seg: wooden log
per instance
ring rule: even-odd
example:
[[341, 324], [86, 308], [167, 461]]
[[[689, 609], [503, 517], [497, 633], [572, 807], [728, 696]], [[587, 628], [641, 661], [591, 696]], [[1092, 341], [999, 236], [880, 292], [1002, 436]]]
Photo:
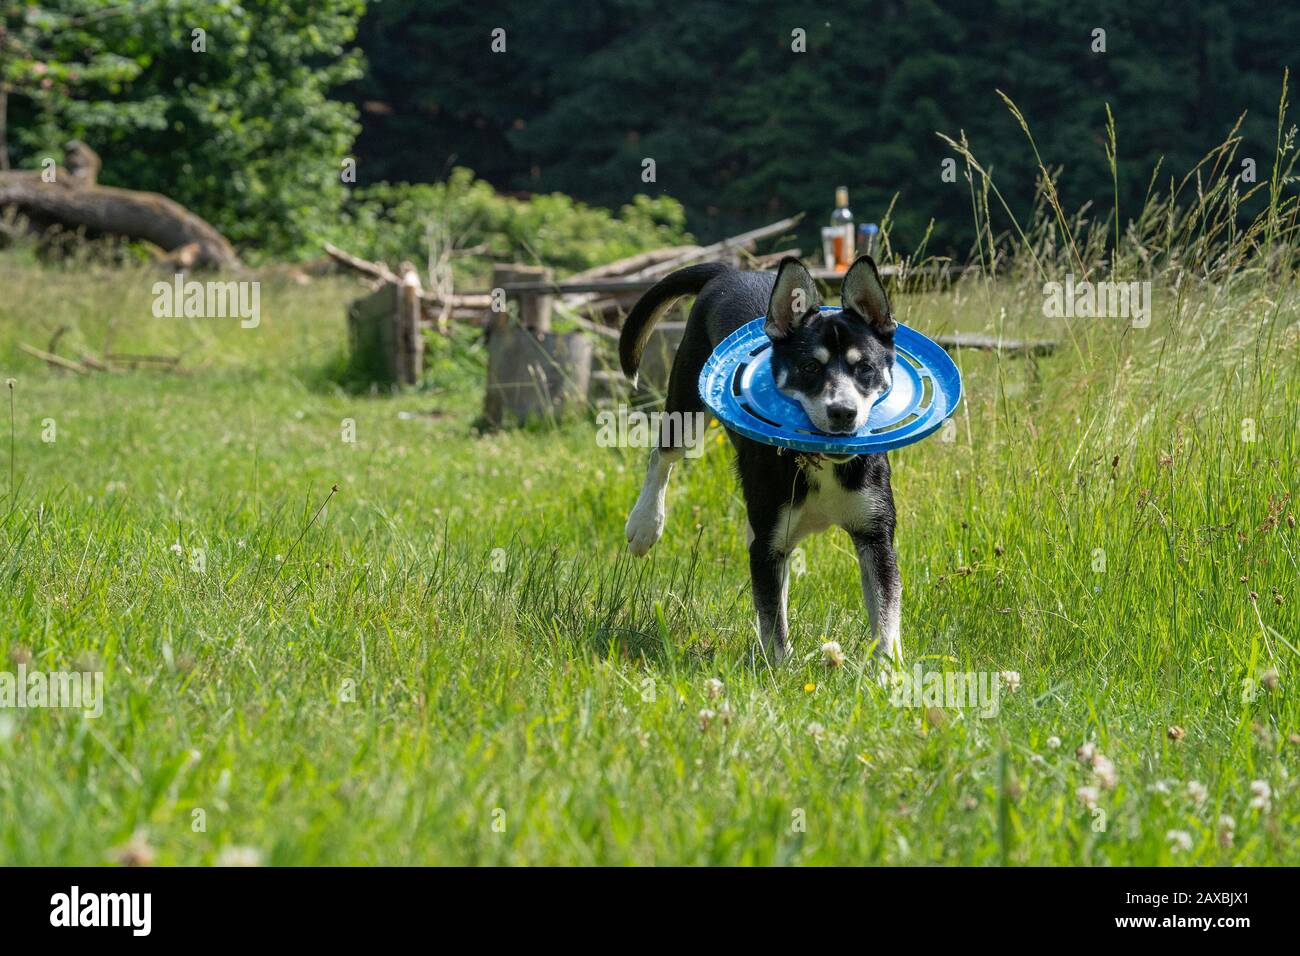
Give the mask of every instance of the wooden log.
[[97, 185], [96, 181], [99, 159], [89, 147], [75, 142], [67, 145], [71, 168], [54, 168], [54, 182], [46, 182], [40, 173], [28, 170], [0, 171], [0, 209], [13, 207], [36, 226], [58, 225], [99, 234], [119, 235], [152, 243], [169, 252], [192, 243], [197, 244], [196, 264], [203, 267], [238, 268], [242, 265], [231, 244], [212, 225], [174, 201], [160, 194]]
[[593, 348], [591, 339], [581, 333], [546, 333], [539, 337], [530, 331], [512, 324], [490, 333], [487, 379], [483, 418], [490, 427], [499, 427], [536, 420], [553, 420], [569, 410], [585, 403], [590, 383]]
[[491, 305], [491, 294], [454, 294], [440, 298], [434, 293], [425, 291], [422, 296], [427, 300], [439, 305], [445, 301], [454, 309], [469, 309], [483, 311], [490, 309]]
[[670, 259], [678, 258], [699, 251], [700, 247], [695, 245], [666, 247], [641, 253], [575, 273], [568, 277], [568, 281], [581, 281], [634, 274], [644, 269]]
[[[423, 303], [427, 321], [436, 321], [437, 314], [446, 306], [450, 308], [450, 318], [477, 318], [479, 313], [490, 309], [492, 298], [490, 292], [466, 294], [440, 295], [434, 291], [420, 289], [418, 295]], [[385, 263], [368, 261], [325, 241], [321, 245], [328, 257], [304, 268], [310, 274], [325, 274], [318, 264], [322, 261], [335, 263], [357, 272], [375, 281], [396, 283], [401, 280]]]
[[19, 343], [19, 349], [40, 359], [53, 366], [84, 375], [88, 371], [82, 364], [32, 346], [26, 343]]
[[783, 258], [790, 257], [798, 259], [802, 257], [802, 250], [798, 248], [793, 248], [751, 257], [751, 264], [757, 271], [776, 267]]
[[80, 350], [78, 354], [81, 364], [88, 368], [98, 371], [107, 372], [114, 371], [113, 367], [84, 350]]
[[800, 214], [705, 247], [687, 247], [687, 251], [637, 272], [620, 278], [585, 278], [580, 275], [559, 282], [537, 278], [540, 267], [526, 267], [510, 266], [509, 270], [532, 269], [528, 273], [520, 272], [514, 277], [503, 271], [498, 282], [498, 270], [493, 272], [493, 287], [503, 289], [507, 292], [524, 293], [549, 292], [553, 294], [640, 292], [649, 288], [661, 277], [697, 260], [714, 260], [725, 258], [763, 238], [768, 238], [794, 227], [803, 218]]
[[345, 251], [328, 242], [323, 242], [322, 247], [329, 257], [342, 265], [375, 279], [386, 282], [395, 283], [399, 281], [397, 276], [382, 262], [370, 262]]
[[139, 364], [156, 364], [174, 366], [180, 362], [181, 356], [171, 356], [144, 354], [122, 353], [106, 353], [105, 358], [112, 362], [123, 364], [129, 364], [133, 366]]
[[698, 260], [724, 259], [735, 250], [746, 248], [763, 239], [770, 238], [792, 229], [803, 219], [803, 213], [796, 215], [723, 240], [708, 246], [698, 248], [694, 251], [661, 262], [642, 271], [641, 276], [663, 276], [685, 265]]
[[1032, 356], [1048, 355], [1055, 351], [1059, 343], [1052, 340], [1029, 340], [1001, 339], [984, 335], [968, 333], [953, 333], [934, 336], [934, 340], [946, 350], [961, 349], [985, 350]]

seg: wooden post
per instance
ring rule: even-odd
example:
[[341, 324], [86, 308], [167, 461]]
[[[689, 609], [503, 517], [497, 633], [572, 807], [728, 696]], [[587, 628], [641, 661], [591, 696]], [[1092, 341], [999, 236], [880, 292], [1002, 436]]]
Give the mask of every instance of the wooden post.
[[514, 325], [490, 333], [488, 345], [489, 354], [483, 418], [490, 427], [524, 423], [537, 418], [551, 419], [561, 416], [569, 407], [582, 405], [586, 400], [590, 383], [593, 348], [591, 339], [580, 332], [564, 334], [548, 333], [540, 336]]
[[391, 382], [387, 358], [391, 353], [391, 317], [396, 306], [396, 286], [390, 283], [381, 286], [372, 293], [349, 304], [347, 313], [350, 351], [350, 373], [360, 380], [371, 382]]
[[[535, 293], [517, 294], [506, 292], [505, 299], [507, 303], [512, 300], [519, 303], [519, 326], [539, 336], [549, 332], [553, 297], [548, 293]], [[494, 291], [515, 283], [552, 282], [553, 275], [548, 267], [514, 264], [493, 266], [492, 287]], [[508, 325], [508, 311], [493, 312], [488, 326], [492, 332]]]
[[[505, 300], [518, 302], [518, 323], [511, 322], [509, 310], [495, 311], [489, 316], [488, 331], [489, 357], [483, 419], [493, 428], [540, 418], [555, 418], [571, 406], [585, 403], [590, 380], [593, 349], [591, 341], [581, 333], [559, 335], [549, 332], [553, 298], [549, 291], [533, 290], [520, 293], [505, 292]], [[493, 293], [512, 284], [552, 282], [550, 268], [515, 264], [494, 266], [492, 277]]]
[[385, 282], [371, 294], [351, 303], [348, 309], [348, 323], [353, 369], [357, 376], [381, 384], [413, 385], [418, 383], [422, 372], [423, 339], [420, 326], [421, 314], [421, 287], [418, 274], [411, 263], [402, 263], [397, 282]]

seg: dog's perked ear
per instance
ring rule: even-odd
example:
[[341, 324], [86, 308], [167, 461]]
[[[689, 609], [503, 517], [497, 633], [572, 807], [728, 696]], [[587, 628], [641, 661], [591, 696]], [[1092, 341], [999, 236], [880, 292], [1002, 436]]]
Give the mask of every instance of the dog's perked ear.
[[816, 314], [821, 304], [820, 294], [812, 277], [805, 266], [796, 258], [786, 257], [781, 261], [768, 306], [764, 330], [771, 339], [782, 338], [798, 327], [811, 315]]
[[842, 307], [851, 311], [865, 319], [874, 330], [883, 335], [892, 334], [896, 328], [891, 306], [875, 264], [870, 256], [864, 255], [856, 260], [845, 274], [841, 288], [841, 299]]

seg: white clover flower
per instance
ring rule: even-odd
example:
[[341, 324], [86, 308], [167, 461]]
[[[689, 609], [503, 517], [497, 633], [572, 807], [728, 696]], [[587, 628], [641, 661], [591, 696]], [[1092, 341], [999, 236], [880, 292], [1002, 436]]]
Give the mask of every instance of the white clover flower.
[[262, 865], [262, 856], [260, 851], [254, 847], [227, 846], [220, 851], [215, 864], [220, 867], [257, 867]]
[[828, 641], [821, 646], [822, 659], [825, 664], [832, 667], [837, 667], [842, 666], [845, 660], [845, 656], [840, 644], [835, 641]]
[[1113, 763], [1103, 755], [1099, 753], [1093, 758], [1092, 765], [1094, 775], [1103, 789], [1114, 790], [1117, 784], [1117, 777]]
[[1001, 671], [999, 676], [1008, 689], [1009, 692], [1014, 693], [1018, 690], [1021, 682], [1021, 677], [1018, 671]]
[[1061, 739], [1057, 736], [1053, 735], [1048, 737], [1046, 741], [1046, 746], [1050, 749], [1054, 750], [1059, 748], [1061, 744]]
[[1097, 748], [1094, 742], [1086, 742], [1077, 748], [1075, 754], [1078, 761], [1085, 765], [1090, 765], [1097, 753]]
[[702, 731], [707, 731], [712, 722], [717, 715], [712, 709], [704, 708], [699, 711], [698, 716], [699, 726]]
[[169, 548], [170, 551], [178, 555], [183, 555], [183, 549], [179, 542], [172, 544]]
[[721, 698], [725, 690], [725, 686], [721, 680], [717, 678], [710, 678], [705, 683], [705, 693], [707, 698], [712, 700]]
[[718, 708], [718, 715], [724, 725], [729, 725], [734, 717], [734, 710], [728, 701], [724, 700], [720, 704]]
[[1170, 843], [1174, 853], [1191, 851], [1193, 843], [1192, 837], [1190, 833], [1184, 830], [1169, 830], [1166, 834], [1166, 838]]
[[1190, 780], [1186, 786], [1186, 790], [1188, 797], [1198, 804], [1202, 803], [1207, 799], [1208, 791], [1205, 785], [1195, 780]]
[[1267, 811], [1271, 804], [1271, 788], [1265, 780], [1256, 780], [1251, 782], [1250, 789], [1252, 796], [1249, 805], [1252, 809]]
[[1096, 808], [1100, 795], [1098, 788], [1094, 786], [1080, 786], [1075, 791], [1077, 799], [1088, 809], [1091, 810]]
[[826, 736], [826, 730], [824, 726], [817, 722], [810, 722], [806, 728], [806, 732], [816, 741], [821, 742]]

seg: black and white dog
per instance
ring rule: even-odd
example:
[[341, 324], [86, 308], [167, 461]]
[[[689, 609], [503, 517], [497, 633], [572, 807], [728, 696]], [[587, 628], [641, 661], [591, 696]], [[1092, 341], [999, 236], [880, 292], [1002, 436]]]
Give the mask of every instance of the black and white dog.
[[[820, 296], [809, 271], [795, 258], [784, 258], [776, 274], [738, 271], [718, 262], [689, 267], [665, 277], [642, 297], [627, 318], [619, 343], [623, 372], [634, 378], [653, 325], [678, 297], [697, 296], [671, 370], [665, 412], [705, 413], [698, 389], [699, 373], [719, 341], [760, 314], [767, 316], [765, 330], [772, 341], [771, 367], [780, 391], [799, 402], [814, 425], [827, 434], [849, 434], [864, 426], [875, 400], [890, 387], [895, 357], [893, 312], [873, 260], [864, 255], [844, 274], [840, 310], [819, 312]], [[848, 531], [858, 557], [863, 592], [877, 654], [887, 664], [901, 661], [900, 626], [901, 585], [894, 546], [895, 514], [887, 455], [873, 454], [832, 459], [819, 468], [801, 467], [796, 456], [728, 431], [735, 453], [748, 515], [747, 539], [753, 595], [763, 651], [779, 662], [790, 652], [787, 630], [788, 557], [802, 537], [835, 525]], [[686, 453], [664, 427], [650, 456], [645, 483], [625, 525], [632, 554], [643, 557], [663, 533], [667, 484], [673, 464]]]

